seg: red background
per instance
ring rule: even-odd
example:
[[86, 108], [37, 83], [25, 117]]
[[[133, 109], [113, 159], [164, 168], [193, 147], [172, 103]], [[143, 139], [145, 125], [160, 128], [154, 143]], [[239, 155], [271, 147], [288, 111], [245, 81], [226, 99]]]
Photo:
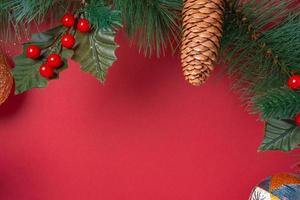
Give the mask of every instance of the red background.
[[190, 87], [182, 78], [179, 56], [168, 55], [160, 59], [146, 59], [134, 48], [130, 48], [127, 40], [122, 33], [117, 39], [121, 46], [117, 51], [118, 59], [110, 71], [105, 85], [101, 86], [93, 77], [80, 71], [79, 66], [70, 60], [69, 69], [62, 73], [60, 80], [51, 82], [48, 88], [42, 90], [37, 89], [18, 96], [12, 96], [0, 109], [0, 200], [51, 200], [55, 199], [74, 200], [165, 200], [234, 199], [238, 200], [247, 199], [252, 188], [262, 179], [274, 173], [289, 171], [291, 166], [297, 159], [294, 154], [286, 154], [278, 152], [258, 153], [257, 149], [263, 137], [263, 124], [259, 121], [257, 116], [249, 115], [241, 105], [238, 96], [230, 91], [230, 81], [215, 74], [203, 87]]

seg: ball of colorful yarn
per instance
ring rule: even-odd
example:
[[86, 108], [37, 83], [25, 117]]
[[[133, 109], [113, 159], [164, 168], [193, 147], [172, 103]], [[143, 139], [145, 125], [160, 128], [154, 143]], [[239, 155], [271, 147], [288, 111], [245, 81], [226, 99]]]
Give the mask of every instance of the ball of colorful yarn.
[[282, 173], [284, 174], [279, 174], [269, 177], [263, 181], [256, 187], [254, 189], [251, 195], [249, 200], [300, 200], [300, 175]]

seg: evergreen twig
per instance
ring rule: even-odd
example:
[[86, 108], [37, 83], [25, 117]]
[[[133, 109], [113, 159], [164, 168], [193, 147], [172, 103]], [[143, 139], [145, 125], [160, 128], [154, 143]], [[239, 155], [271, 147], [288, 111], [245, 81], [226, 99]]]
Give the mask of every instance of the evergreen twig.
[[73, 8], [79, 2], [75, 1], [53, 0], [12, 0], [8, 1], [4, 0], [0, 0], [0, 22], [1, 26], [0, 35], [1, 38], [7, 41], [16, 39], [20, 41], [25, 36], [23, 35], [28, 35], [32, 26], [38, 26], [43, 23], [48, 22], [56, 22], [69, 8]]
[[264, 119], [272, 118], [281, 119], [289, 119], [293, 118], [296, 114], [300, 112], [300, 93], [292, 90], [288, 88], [284, 87], [284, 88], [273, 89], [269, 91], [267, 91], [264, 95], [253, 97], [253, 101], [255, 105], [255, 110], [261, 112]]
[[[249, 106], [255, 101], [251, 101], [252, 97], [265, 94], [269, 90], [275, 88], [279, 88], [285, 85], [287, 78], [293, 73], [291, 64], [300, 63], [299, 56], [294, 56], [300, 49], [300, 45], [295, 45], [293, 50], [291, 43], [300, 42], [300, 38], [295, 37], [295, 33], [300, 32], [299, 11], [295, 9], [292, 11], [286, 8], [295, 1], [290, 0], [283, 2], [264, 0], [258, 2], [254, 0], [244, 3], [239, 0], [227, 2], [227, 10], [224, 31], [224, 35], [222, 43], [222, 50], [224, 59], [229, 65], [228, 73], [235, 80], [234, 89], [240, 90], [244, 99]], [[294, 30], [292, 33], [286, 30]]]
[[180, 25], [182, 5], [182, 0], [113, 0], [115, 7], [121, 11], [126, 32], [127, 32], [128, 36], [136, 41], [141, 51], [143, 49], [146, 55], [150, 55], [156, 52], [157, 56], [164, 52], [168, 46], [174, 47], [180, 40], [181, 27]]

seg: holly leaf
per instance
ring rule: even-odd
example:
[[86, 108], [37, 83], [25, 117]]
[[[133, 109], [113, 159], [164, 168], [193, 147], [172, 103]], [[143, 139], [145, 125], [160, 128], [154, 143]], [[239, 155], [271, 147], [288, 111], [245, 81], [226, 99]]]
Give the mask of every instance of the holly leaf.
[[261, 151], [273, 150], [290, 151], [298, 147], [300, 143], [300, 126], [296, 125], [293, 121], [289, 120], [288, 120], [269, 119], [267, 122], [265, 130], [265, 135], [264, 140], [259, 149]]
[[40, 47], [41, 49], [47, 49], [45, 52], [45, 50], [41, 53], [43, 53], [47, 52], [49, 54], [54, 52], [58, 52], [60, 48], [60, 39], [64, 32], [65, 33], [67, 30], [67, 28], [63, 26], [57, 26], [57, 27], [47, 30], [47, 31], [34, 34], [31, 36], [31, 40], [23, 45], [23, 51], [25, 55], [26, 50], [29, 45], [36, 45]]
[[40, 76], [39, 71], [39, 69], [43, 62], [42, 60], [37, 60], [29, 59], [24, 55], [19, 55], [15, 57], [14, 58], [15, 67], [13, 70], [13, 74], [15, 81], [15, 94], [19, 94], [24, 92], [35, 87], [38, 88], [42, 88], [47, 86], [47, 79]]
[[[13, 74], [15, 81], [15, 94], [19, 94], [24, 92], [33, 88], [41, 88], [46, 87], [48, 83], [48, 79], [40, 76], [39, 69], [48, 55], [52, 53], [61, 53], [62, 58], [64, 63], [60, 68], [56, 69], [56, 76], [52, 78], [58, 78], [58, 73], [67, 68], [67, 59], [73, 56], [73, 50], [67, 49], [61, 47], [60, 40], [62, 35], [67, 29], [61, 26], [59, 26], [45, 32], [33, 34], [32, 38], [30, 42], [23, 44], [24, 51], [22, 55], [19, 55], [13, 58], [15, 65], [13, 70]], [[40, 59], [34, 60], [26, 57], [26, 49], [28, 46], [33, 44], [36, 45], [43, 49], [41, 55]]]
[[[27, 58], [24, 54], [16, 56], [14, 59], [15, 66], [13, 70], [13, 74], [15, 81], [15, 94], [19, 94], [24, 92], [33, 88], [43, 88], [47, 86], [48, 84], [48, 79], [45, 78], [40, 75], [39, 70], [40, 66], [44, 63], [43, 60], [35, 60]], [[69, 57], [73, 55], [73, 51], [68, 49], [64, 49], [62, 54], [63, 62], [64, 63], [60, 68], [56, 69], [56, 76], [51, 79], [55, 79], [59, 77], [58, 74], [63, 70], [67, 68], [67, 57]]]
[[101, 31], [96, 31], [89, 33], [84, 33], [77, 32], [75, 36], [77, 42], [79, 42], [76, 48], [72, 59], [79, 63], [80, 63], [82, 70], [96, 77], [100, 82], [104, 82], [106, 75], [108, 70], [115, 61], [116, 60], [115, 51], [118, 46], [115, 42], [115, 35], [116, 35], [115, 31], [107, 31], [99, 30]]

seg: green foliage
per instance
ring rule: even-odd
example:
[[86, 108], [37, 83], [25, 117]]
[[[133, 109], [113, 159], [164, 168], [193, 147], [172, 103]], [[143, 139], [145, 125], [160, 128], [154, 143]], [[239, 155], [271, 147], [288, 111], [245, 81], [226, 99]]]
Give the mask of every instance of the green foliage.
[[[257, 31], [268, 25], [273, 19], [282, 15], [277, 16], [276, 12], [281, 13], [279, 11], [284, 10], [283, 5], [270, 7], [268, 12], [262, 8], [265, 4], [269, 4], [270, 0], [264, 0], [259, 3], [251, 1], [246, 4], [241, 4], [238, 0], [234, 6], [228, 6], [227, 10], [232, 12], [227, 12], [224, 29], [224, 36], [222, 40], [222, 54], [224, 59], [229, 65], [229, 75], [233, 77], [236, 81], [234, 88], [242, 91], [242, 94], [246, 101], [250, 102], [251, 97], [258, 95], [272, 88], [276, 88], [282, 86], [289, 75], [288, 72], [288, 66], [282, 63], [277, 56], [272, 53], [273, 46], [281, 45], [282, 41], [280, 40], [270, 42], [268, 35], [275, 34], [280, 34], [275, 27], [267, 31], [268, 36], [263, 33]], [[242, 8], [242, 11], [238, 12], [237, 11]], [[275, 15], [270, 15], [273, 11]], [[285, 37], [283, 34], [281, 37]]]
[[156, 54], [159, 55], [164, 52], [168, 45], [172, 45], [177, 44], [179, 36], [181, 32], [181, 28], [179, 23], [181, 19], [182, 0], [114, 0], [113, 1], [116, 8], [122, 12], [123, 22], [128, 36], [136, 41], [140, 49], [144, 49], [145, 55], [150, 55], [156, 51]]
[[279, 1], [275, 0], [260, 0], [262, 1], [250, 0], [246, 2], [240, 0], [227, 1], [224, 30], [224, 35], [222, 39], [222, 55], [226, 63], [229, 63], [228, 73], [234, 80], [234, 88], [240, 92], [247, 105], [254, 107], [254, 111], [261, 113], [262, 118], [267, 120], [265, 138], [260, 150], [279, 150], [288, 151], [297, 147], [300, 142], [300, 127], [289, 121], [283, 119], [293, 119], [296, 114], [300, 112], [300, 95], [298, 91], [291, 90], [286, 87], [287, 79], [291, 74], [300, 73], [300, 37], [297, 35], [300, 31], [300, 16], [299, 5], [295, 7], [294, 0]]
[[39, 73], [39, 69], [42, 64], [42, 60], [36, 60], [28, 59], [24, 54], [17, 56], [14, 58], [14, 62], [16, 66], [13, 71], [13, 73], [15, 81], [15, 94], [19, 94], [33, 88], [41, 88], [46, 87], [48, 82], [46, 78], [41, 77]]
[[[75, 37], [78, 44], [74, 50], [62, 48], [60, 41], [63, 34], [68, 31], [66, 27], [59, 26], [45, 32], [34, 34], [30, 42], [24, 44], [24, 54], [14, 57], [15, 67], [13, 70], [16, 86], [15, 93], [19, 94], [33, 88], [38, 88], [47, 87], [48, 79], [41, 77], [39, 73], [39, 69], [49, 54], [54, 53], [59, 53], [63, 57], [64, 65], [56, 70], [57, 74], [67, 68], [67, 59], [71, 58], [81, 64], [81, 69], [95, 76], [99, 80], [103, 82], [109, 68], [116, 59], [115, 53], [114, 53], [117, 46], [114, 41], [116, 35], [115, 31], [94, 31], [90, 33], [84, 33], [76, 32]], [[30, 59], [25, 56], [26, 48], [32, 44], [39, 46], [42, 50], [42, 54], [40, 59], [34, 60]]]
[[264, 119], [267, 119], [271, 117], [273, 118], [282, 119], [291, 118], [300, 112], [300, 93], [292, 90], [288, 88], [284, 87], [285, 88], [279, 88], [268, 91], [263, 95], [254, 97], [253, 99], [256, 110], [262, 113]]
[[[76, 1], [52, 0], [0, 0], [0, 25], [1, 23], [0, 37], [6, 40], [12, 40], [16, 39], [21, 40], [25, 34], [28, 35], [32, 26], [37, 26], [47, 20], [53, 21], [57, 21], [67, 9], [73, 5], [73, 8], [80, 4]], [[11, 34], [14, 31], [15, 35]]]
[[40, 21], [44, 19], [45, 18], [45, 14], [54, 4], [55, 3], [60, 3], [64, 1], [59, 2], [55, 2], [52, 0], [12, 0], [6, 1], [8, 0], [2, 0], [0, 3], [1, 12], [7, 11], [11, 10], [11, 14], [13, 19], [15, 19], [15, 22], [18, 23], [26, 21], [30, 22], [34, 20]]
[[[45, 32], [34, 34], [30, 42], [24, 44], [24, 51], [23, 55], [17, 56], [14, 59], [16, 66], [13, 71], [16, 83], [16, 89], [15, 93], [18, 94], [30, 89], [37, 87], [37, 88], [46, 87], [48, 80], [40, 76], [39, 69], [46, 58], [50, 53], [60, 53], [64, 61], [64, 66], [56, 70], [57, 74], [67, 67], [67, 59], [72, 57], [73, 59], [81, 64], [81, 69], [93, 75], [100, 81], [104, 81], [108, 69], [116, 59], [114, 52], [117, 47], [114, 40], [116, 34], [114, 29], [121, 25], [120, 14], [118, 11], [113, 10], [108, 6], [100, 2], [102, 1], [91, 0], [89, 4], [76, 11], [75, 13], [82, 12], [88, 16], [94, 26], [93, 32], [83, 34], [74, 30], [59, 26]], [[41, 5], [34, 1], [24, 1], [23, 4], [31, 2], [33, 3], [28, 5], [30, 10], [22, 10], [21, 2], [16, 0], [3, 5], [17, 10], [15, 11], [27, 13], [34, 10], [36, 5], [38, 11], [49, 9], [49, 5], [53, 5], [59, 1], [50, 1], [45, 5]], [[73, 52], [73, 50], [62, 48], [61, 41], [61, 36], [67, 32], [75, 33], [77, 44]], [[35, 60], [28, 59], [25, 55], [26, 48], [33, 43], [43, 49], [41, 59]], [[36, 14], [29, 19], [26, 18], [22, 19], [21, 14], [16, 16], [15, 22], [21, 24], [22, 20], [29, 20], [42, 19], [43, 15]]]
[[60, 45], [60, 40], [59, 40], [63, 34], [67, 31], [67, 28], [66, 28], [62, 26], [58, 26], [56, 27], [51, 29], [44, 32], [38, 33], [32, 35], [31, 40], [23, 45], [23, 49], [24, 53], [26, 49], [29, 45], [36, 45], [40, 47], [42, 49], [50, 48], [51, 52], [45, 52], [49, 54], [56, 51], [59, 51]]
[[[300, 48], [300, 38], [297, 33], [300, 33], [300, 12], [295, 14], [291, 14], [279, 25], [275, 28], [265, 32], [263, 38], [273, 51], [275, 55], [278, 55], [278, 57], [289, 69], [295, 73], [300, 73], [300, 58], [299, 54]], [[260, 42], [262, 41], [257, 41]]]
[[[83, 8], [79, 1], [47, 0], [0, 0], [0, 21], [1, 27], [6, 27], [0, 29], [0, 37], [6, 40], [15, 39], [19, 40], [25, 35], [29, 34], [31, 25], [38, 25], [48, 19], [55, 22], [68, 10], [71, 11], [81, 10], [91, 22], [96, 30], [105, 30], [114, 29], [122, 25], [122, 18], [125, 25], [125, 29], [128, 34], [147, 55], [151, 55], [155, 52], [159, 55], [164, 52], [168, 46], [174, 47], [178, 45], [181, 30], [180, 23], [182, 4], [182, 0], [147, 0], [143, 1], [137, 0], [86, 0], [86, 4]], [[17, 37], [12, 37], [12, 32], [15, 32]]]
[[106, 5], [103, 1], [99, 0], [90, 0], [84, 8], [84, 12], [91, 23], [96, 29], [97, 31], [102, 30], [112, 30], [116, 28], [118, 28], [122, 26], [122, 21], [121, 14], [119, 10], [114, 10], [112, 9], [112, 5]]
[[79, 41], [78, 47], [76, 48], [74, 56], [72, 57], [76, 62], [80, 63], [82, 70], [91, 74], [96, 77], [99, 81], [104, 82], [107, 72], [116, 59], [115, 52], [116, 48], [118, 47], [114, 41], [115, 36], [115, 32], [111, 31], [100, 31], [87, 34], [76, 33], [76, 40]]
[[[18, 56], [14, 57], [15, 66], [13, 70], [13, 73], [15, 81], [15, 94], [19, 94], [24, 92], [33, 88], [38, 88], [47, 87], [48, 79], [41, 77], [39, 71], [40, 66], [44, 63], [44, 61], [49, 54], [55, 52], [57, 53], [60, 52], [62, 56], [64, 62], [63, 66], [59, 68], [56, 72], [58, 73], [67, 68], [67, 59], [73, 55], [73, 51], [68, 49], [61, 48], [60, 41], [61, 36], [66, 30], [64, 27], [60, 26], [53, 29], [49, 30], [45, 32], [39, 33], [33, 35], [31, 41], [25, 44], [24, 45], [24, 50], [23, 54]], [[31, 44], [34, 44], [38, 46], [43, 49], [41, 59], [36, 60], [30, 59], [26, 57], [26, 47]]]
[[[285, 8], [294, 1], [285, 1], [265, 0], [259, 1], [251, 0], [246, 3], [242, 3], [242, 1], [237, 0], [227, 5], [227, 9], [224, 30], [224, 36], [222, 40], [222, 54], [224, 59], [229, 65], [228, 73], [235, 80], [234, 89], [240, 90], [245, 101], [251, 106], [254, 101], [250, 100], [256, 96], [264, 96], [270, 89], [279, 88], [285, 85], [288, 77], [293, 73], [297, 71], [295, 66], [299, 66], [300, 58], [297, 54], [300, 52], [300, 38], [294, 35], [300, 31], [300, 23], [299, 12], [296, 8], [292, 11]], [[263, 114], [263, 116], [268, 116], [269, 113]]]
[[259, 149], [262, 151], [273, 150], [290, 151], [299, 146], [300, 142], [300, 126], [294, 124], [293, 121], [287, 120], [283, 120], [271, 119], [267, 121], [267, 122], [265, 130], [265, 137], [263, 142]]

